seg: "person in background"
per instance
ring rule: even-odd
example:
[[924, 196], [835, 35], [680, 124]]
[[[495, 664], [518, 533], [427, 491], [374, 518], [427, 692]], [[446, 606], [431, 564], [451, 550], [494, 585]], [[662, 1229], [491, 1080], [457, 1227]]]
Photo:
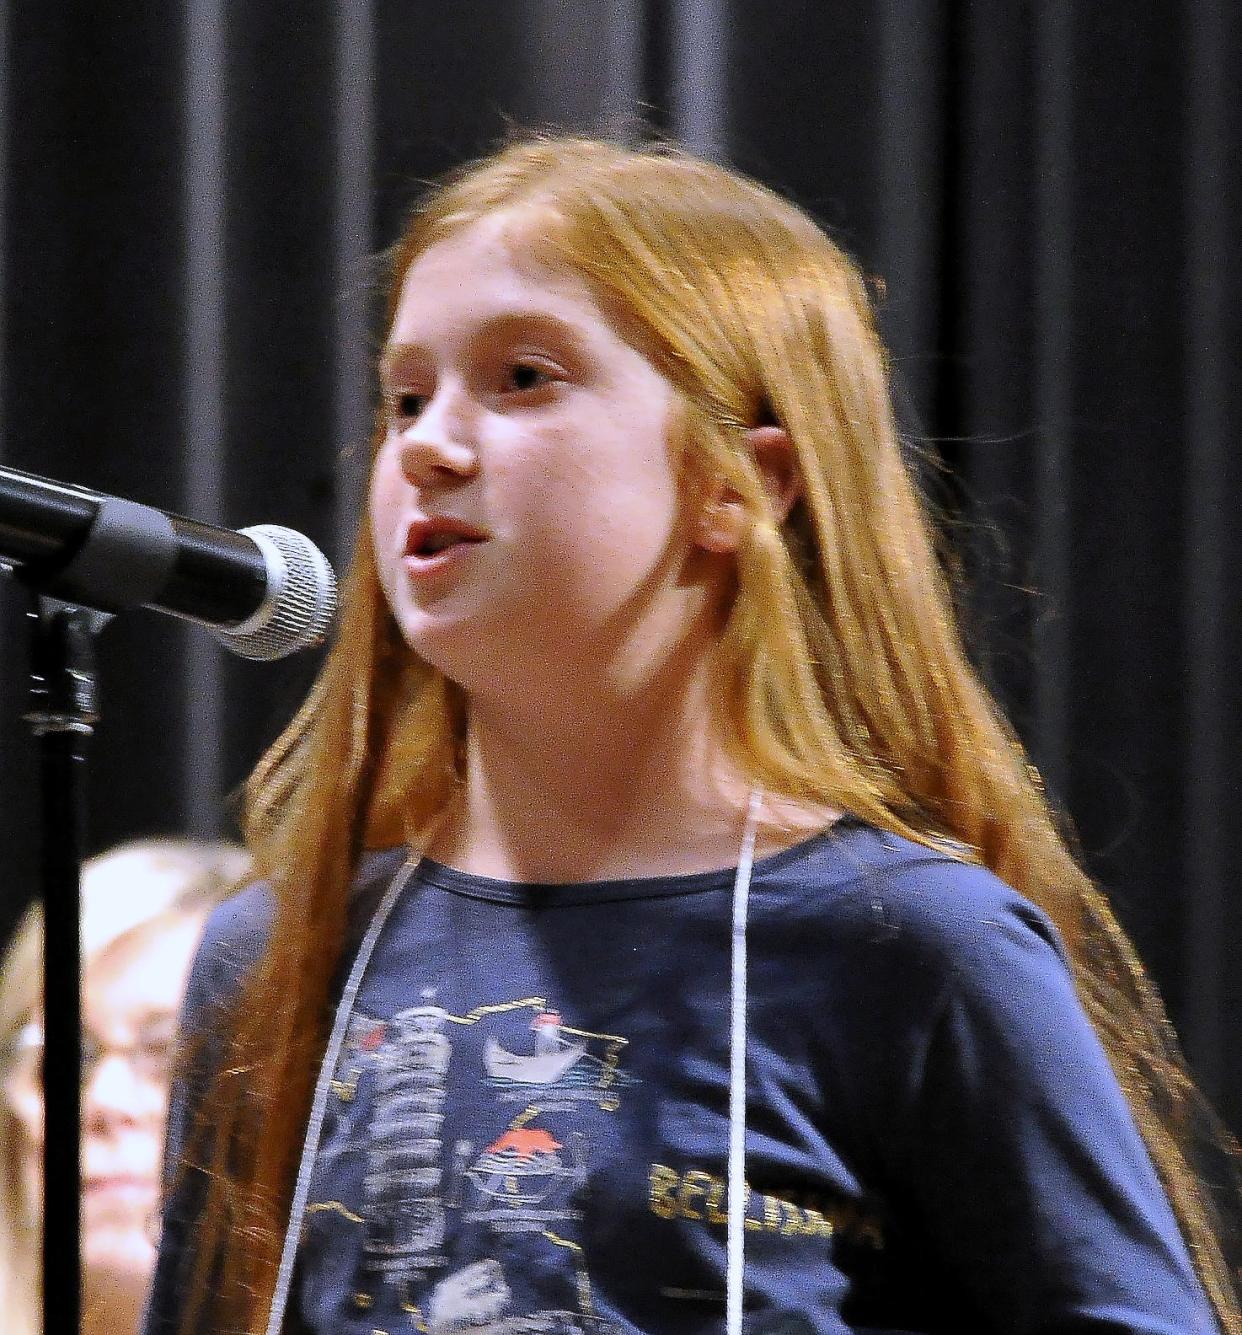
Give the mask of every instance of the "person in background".
[[[207, 912], [239, 882], [250, 864], [244, 850], [227, 843], [156, 837], [124, 844], [89, 860], [83, 867], [81, 936], [83, 965], [82, 1172], [83, 1332], [127, 1335], [137, 1327], [155, 1255], [155, 1226], [168, 1085], [182, 989]], [[29, 909], [8, 943], [0, 970], [0, 1310], [6, 1335], [34, 1335], [41, 1330], [40, 1262], [42, 1206], [43, 1100], [41, 1084], [43, 915], [40, 904]]]

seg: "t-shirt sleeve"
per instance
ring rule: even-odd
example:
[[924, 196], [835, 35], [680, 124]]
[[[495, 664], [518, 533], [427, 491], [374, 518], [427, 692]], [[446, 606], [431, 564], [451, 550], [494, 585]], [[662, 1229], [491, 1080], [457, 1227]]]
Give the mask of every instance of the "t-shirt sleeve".
[[1101, 1044], [1080, 1005], [1054, 930], [1043, 915], [1014, 895], [925, 925], [920, 946], [943, 976], [935, 1001], [922, 1016], [908, 1017], [919, 1033], [905, 1083], [890, 1172], [940, 1260], [998, 1329], [1025, 1335], [1099, 1331], [1148, 1335], [1205, 1335], [1218, 1329], [1162, 1187]]

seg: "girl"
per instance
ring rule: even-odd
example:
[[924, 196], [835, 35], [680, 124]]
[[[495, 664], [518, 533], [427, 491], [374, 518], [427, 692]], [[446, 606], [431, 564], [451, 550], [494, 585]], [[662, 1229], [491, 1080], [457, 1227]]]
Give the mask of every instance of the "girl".
[[307, 706], [255, 771], [249, 836], [267, 882], [215, 915], [192, 975], [186, 1023], [203, 1041], [180, 1089], [170, 1135], [173, 1181], [147, 1331], [364, 1332], [983, 1331], [1242, 1332], [1231, 1276], [1184, 1145], [1195, 1100], [1158, 1001], [1108, 907], [1066, 850], [1020, 748], [966, 661], [892, 417], [884, 361], [859, 273], [804, 215], [760, 186], [687, 156], [556, 138], [512, 147], [459, 175], [423, 202], [395, 252], [370, 503], [335, 647]]

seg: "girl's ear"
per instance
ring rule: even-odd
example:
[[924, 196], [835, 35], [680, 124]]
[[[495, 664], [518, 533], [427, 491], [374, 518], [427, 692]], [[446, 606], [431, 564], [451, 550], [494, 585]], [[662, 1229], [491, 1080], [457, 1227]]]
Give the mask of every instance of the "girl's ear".
[[[800, 494], [801, 485], [795, 452], [787, 431], [777, 425], [764, 425], [746, 430], [746, 442], [758, 467], [767, 495], [773, 520], [779, 525], [783, 523]], [[749, 522], [741, 495], [720, 479], [705, 497], [700, 510], [696, 531], [696, 543], [705, 550], [721, 553], [736, 552]]]

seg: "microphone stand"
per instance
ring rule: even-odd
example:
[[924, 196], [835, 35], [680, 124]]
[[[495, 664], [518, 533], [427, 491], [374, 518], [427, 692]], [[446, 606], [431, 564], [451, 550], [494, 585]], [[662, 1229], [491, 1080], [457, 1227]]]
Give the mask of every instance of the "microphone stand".
[[[30, 649], [29, 725], [39, 746], [42, 844], [41, 877], [45, 940], [43, 1328], [48, 1335], [79, 1331], [82, 1305], [80, 1245], [81, 1019], [80, 869], [84, 844], [86, 749], [98, 718], [93, 639], [115, 612], [146, 605], [216, 628], [228, 647], [248, 658], [270, 659], [322, 641], [335, 609], [335, 577], [323, 554], [301, 535], [270, 525], [235, 533], [0, 466], [0, 574], [12, 576], [35, 591], [27, 619]], [[240, 597], [242, 621], [228, 615]], [[37, 593], [46, 588], [62, 597]]]
[[81, 1044], [80, 869], [84, 844], [86, 750], [98, 717], [93, 638], [110, 617], [35, 593], [27, 617], [30, 651], [29, 710], [23, 717], [36, 740], [39, 752], [42, 849], [41, 881], [44, 916], [44, 1201], [42, 1261], [43, 1331], [79, 1332], [81, 1319], [80, 1168], [81, 1108], [80, 1061]]

